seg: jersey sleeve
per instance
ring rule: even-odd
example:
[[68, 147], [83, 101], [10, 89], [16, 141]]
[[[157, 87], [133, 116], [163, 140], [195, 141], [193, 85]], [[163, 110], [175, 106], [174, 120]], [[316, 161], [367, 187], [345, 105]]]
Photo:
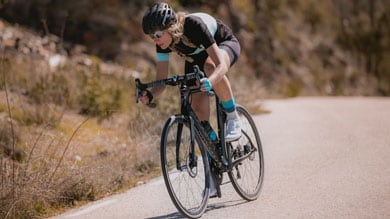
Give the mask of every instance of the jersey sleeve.
[[204, 49], [210, 47], [214, 42], [215, 44], [215, 40], [212, 34], [209, 30], [208, 26], [202, 19], [197, 16], [190, 16], [192, 15], [188, 16], [185, 22], [184, 29], [184, 35], [187, 36], [190, 41], [196, 45], [199, 46], [203, 45]]

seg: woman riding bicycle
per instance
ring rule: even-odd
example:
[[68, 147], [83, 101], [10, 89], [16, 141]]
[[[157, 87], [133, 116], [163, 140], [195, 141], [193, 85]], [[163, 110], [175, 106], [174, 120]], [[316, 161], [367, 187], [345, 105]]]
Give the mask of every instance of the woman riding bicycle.
[[[237, 140], [241, 135], [241, 122], [236, 111], [236, 106], [230, 84], [226, 74], [229, 69], [238, 59], [240, 52], [240, 44], [230, 28], [220, 21], [205, 13], [199, 13], [187, 14], [180, 12], [176, 14], [172, 8], [166, 3], [155, 3], [145, 12], [142, 23], [144, 33], [149, 35], [153, 39], [156, 44], [157, 56], [157, 67], [156, 80], [167, 78], [168, 74], [169, 54], [174, 51], [185, 59], [185, 73], [189, 73], [193, 71], [193, 66], [198, 65], [203, 72], [207, 75], [207, 78], [201, 79], [201, 91], [207, 91], [214, 90], [222, 102], [222, 105], [227, 114], [227, 126], [225, 139], [227, 142]], [[201, 121], [208, 121], [210, 114], [210, 104], [209, 97], [205, 92], [192, 97], [192, 107]], [[155, 97], [161, 94], [165, 86], [159, 86], [143, 93], [139, 100], [144, 104], [148, 104]]]

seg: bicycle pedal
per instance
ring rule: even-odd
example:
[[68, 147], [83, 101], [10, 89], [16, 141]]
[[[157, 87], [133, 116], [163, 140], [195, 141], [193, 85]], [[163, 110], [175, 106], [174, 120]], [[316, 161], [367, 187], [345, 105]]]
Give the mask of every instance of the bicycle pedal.
[[226, 140], [227, 143], [230, 143], [239, 141], [241, 139], [242, 135], [238, 137], [230, 140]]
[[216, 197], [221, 198], [222, 197], [221, 192], [220, 186], [216, 186], [215, 190], [216, 188], [216, 191], [214, 193], [209, 195], [209, 198], [218, 198]]

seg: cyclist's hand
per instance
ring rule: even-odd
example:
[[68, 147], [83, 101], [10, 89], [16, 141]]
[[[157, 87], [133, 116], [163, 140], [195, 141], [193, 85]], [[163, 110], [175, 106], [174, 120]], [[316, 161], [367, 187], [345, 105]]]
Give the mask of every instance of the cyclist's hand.
[[146, 90], [144, 92], [143, 90], [139, 98], [139, 101], [142, 101], [140, 102], [146, 105], [148, 104], [152, 101], [153, 97], [152, 93], [150, 91]]
[[211, 91], [212, 87], [212, 85], [209, 80], [208, 78], [203, 78], [201, 79], [200, 80], [201, 86], [200, 90], [204, 92], [208, 92]]

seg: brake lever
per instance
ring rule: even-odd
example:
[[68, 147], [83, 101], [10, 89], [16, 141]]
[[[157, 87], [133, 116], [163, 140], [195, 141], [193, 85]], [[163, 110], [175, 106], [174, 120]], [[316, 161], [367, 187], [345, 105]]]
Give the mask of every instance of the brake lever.
[[195, 77], [198, 85], [198, 88], [196, 89], [200, 90], [201, 88], [200, 78], [201, 79], [205, 77], [205, 76], [204, 72], [201, 71], [198, 65], [194, 65], [193, 67], [194, 71], [194, 73], [196, 73]]
[[201, 71], [198, 65], [194, 65], [194, 73], [196, 73], [197, 80], [199, 78], [200, 79], [205, 77], [205, 76], [204, 72]]
[[137, 78], [135, 79], [136, 89], [135, 93], [136, 97], [136, 102], [138, 105], [139, 101], [139, 98], [141, 90], [139, 89], [140, 85], [141, 84], [140, 79]]
[[[194, 71], [196, 74], [196, 79], [198, 86], [197, 84], [197, 88], [200, 92], [201, 89], [201, 85], [200, 80], [201, 79], [206, 77], [204, 72], [200, 70], [199, 66], [198, 65], [194, 65]], [[209, 91], [206, 91], [206, 94], [209, 96], [213, 96], [213, 92]]]

